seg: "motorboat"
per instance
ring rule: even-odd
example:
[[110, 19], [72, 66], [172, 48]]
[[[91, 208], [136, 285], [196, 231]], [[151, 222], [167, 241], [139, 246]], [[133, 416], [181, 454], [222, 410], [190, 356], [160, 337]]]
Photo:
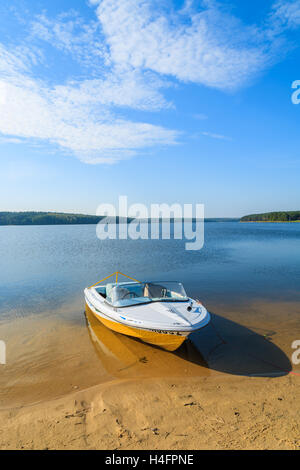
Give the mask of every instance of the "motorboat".
[[[92, 312], [97, 319], [104, 325], [112, 330], [141, 340], [169, 351], [175, 351], [187, 339], [190, 334], [206, 326], [210, 320], [210, 314], [200, 301], [189, 298], [180, 282], [170, 281], [139, 281], [119, 272], [116, 272], [84, 290], [86, 309]], [[114, 283], [101, 284], [115, 274], [116, 278]], [[118, 282], [118, 278], [120, 274], [127, 277], [130, 281]]]

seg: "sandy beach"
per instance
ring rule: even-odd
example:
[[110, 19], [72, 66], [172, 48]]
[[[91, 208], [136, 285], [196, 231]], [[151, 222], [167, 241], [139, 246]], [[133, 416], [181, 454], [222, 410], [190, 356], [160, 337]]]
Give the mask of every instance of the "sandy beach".
[[[9, 342], [8, 350], [18, 352], [16, 346], [22, 336], [28, 357], [34, 350], [36, 355], [30, 365], [16, 357], [14, 366], [7, 366], [1, 375], [0, 449], [300, 449], [300, 394], [299, 390], [300, 368], [291, 364], [291, 342], [299, 330], [299, 303], [268, 303], [259, 301], [246, 308], [218, 305], [218, 314], [212, 313], [212, 325], [191, 343], [186, 343], [177, 353], [169, 353], [112, 332], [91, 316], [86, 319], [86, 324], [66, 324], [55, 328], [55, 317], [41, 319], [23, 318], [0, 326], [2, 336], [11, 330], [13, 342]], [[16, 333], [18, 324], [22, 332], [20, 337]]]
[[71, 394], [63, 398], [23, 408], [1, 411], [1, 432], [0, 437], [1, 449], [300, 449], [299, 377], [289, 375], [278, 379], [266, 378], [249, 378], [241, 377], [227, 378], [216, 376], [212, 378], [190, 379], [188, 383], [181, 380], [163, 380], [157, 381], [146, 379], [141, 382], [131, 381], [116, 381]]

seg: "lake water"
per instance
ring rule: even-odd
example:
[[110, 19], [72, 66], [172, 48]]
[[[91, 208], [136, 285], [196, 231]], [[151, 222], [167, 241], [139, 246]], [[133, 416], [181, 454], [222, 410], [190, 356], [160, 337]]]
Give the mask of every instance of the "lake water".
[[298, 300], [300, 293], [300, 224], [241, 223], [231, 222], [218, 223], [210, 222], [205, 224], [205, 245], [200, 251], [185, 251], [185, 240], [108, 240], [100, 241], [96, 236], [96, 225], [56, 226], [14, 226], [0, 227], [0, 258], [1, 262], [0, 279], [0, 316], [12, 315], [23, 316], [29, 313], [39, 313], [60, 306], [70, 299], [82, 298], [82, 290], [87, 286], [117, 270], [140, 280], [179, 280], [183, 282], [189, 295], [201, 297], [205, 302], [214, 302], [214, 300], [237, 301], [254, 298]]
[[[215, 372], [254, 375], [285, 373], [290, 370], [291, 342], [300, 337], [300, 224], [263, 223], [209, 222], [205, 224], [205, 245], [200, 251], [185, 251], [185, 240], [98, 240], [95, 225], [30, 226], [14, 226], [0, 227], [0, 339], [7, 342], [7, 364], [0, 366], [0, 406], [38, 401], [118, 377], [181, 376], [209, 375]], [[90, 318], [85, 319], [83, 289], [117, 270], [140, 280], [175, 280], [182, 281], [189, 296], [200, 298], [213, 315], [212, 329], [174, 354], [161, 351], [112, 332]], [[259, 362], [258, 356], [265, 358]]]

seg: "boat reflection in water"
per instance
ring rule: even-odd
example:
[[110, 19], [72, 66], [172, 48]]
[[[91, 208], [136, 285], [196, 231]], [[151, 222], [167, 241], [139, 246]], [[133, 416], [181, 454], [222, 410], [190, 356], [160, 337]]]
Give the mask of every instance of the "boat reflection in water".
[[207, 376], [211, 374], [206, 363], [199, 352], [194, 347], [190, 342], [186, 342], [174, 353], [166, 351], [152, 345], [148, 345], [137, 339], [118, 333], [114, 332], [103, 325], [87, 307], [86, 309], [86, 319], [91, 339], [101, 362], [107, 371], [115, 377], [125, 378], [146, 377], [171, 377], [194, 376]]
[[[113, 331], [107, 328], [87, 309], [86, 314], [87, 322], [91, 338], [101, 361], [107, 372], [115, 377], [133, 378], [140, 377], [186, 377], [209, 376], [220, 373], [234, 375], [265, 377], [276, 377], [288, 374], [292, 369], [288, 356], [275, 344], [266, 338], [266, 334], [260, 334], [237, 323], [215, 314], [211, 313], [212, 321], [210, 326], [195, 334], [175, 352], [165, 351], [157, 347], [146, 344], [139, 340]], [[260, 328], [259, 331], [263, 333], [268, 331]]]

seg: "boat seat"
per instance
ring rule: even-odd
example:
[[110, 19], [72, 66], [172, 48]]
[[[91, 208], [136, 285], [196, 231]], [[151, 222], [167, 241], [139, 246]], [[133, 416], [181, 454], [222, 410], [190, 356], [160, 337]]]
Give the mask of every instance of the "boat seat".
[[156, 284], [146, 283], [145, 285], [144, 292], [144, 296], [146, 297], [153, 298], [157, 298], [166, 297], [166, 288], [163, 286]]
[[111, 291], [111, 300], [113, 304], [114, 304], [119, 301], [127, 298], [128, 300], [130, 297], [130, 293], [132, 292], [128, 289], [123, 287], [115, 286]]

